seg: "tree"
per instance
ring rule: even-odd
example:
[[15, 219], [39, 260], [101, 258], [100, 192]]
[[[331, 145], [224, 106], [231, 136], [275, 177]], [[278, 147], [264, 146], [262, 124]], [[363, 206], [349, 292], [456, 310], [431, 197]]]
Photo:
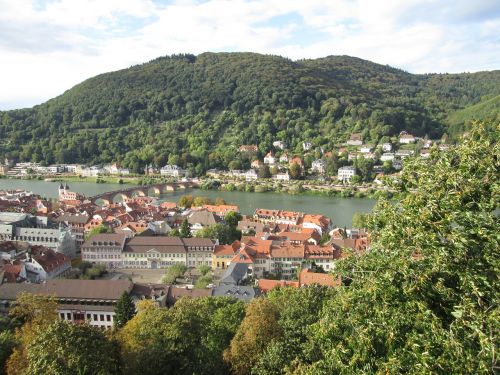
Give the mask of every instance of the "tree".
[[97, 374], [119, 374], [119, 368], [118, 353], [113, 344], [108, 340], [103, 332], [97, 328], [84, 324], [72, 324], [68, 322], [57, 320], [45, 329], [38, 332], [36, 336], [27, 348], [27, 358], [28, 364], [27, 373], [35, 375], [56, 374], [79, 374], [86, 375]]
[[242, 215], [237, 212], [233, 211], [229, 211], [224, 217], [224, 220], [226, 224], [230, 226], [231, 228], [235, 228], [238, 226], [238, 222], [242, 220]]
[[113, 233], [113, 229], [110, 227], [104, 224], [101, 224], [93, 228], [87, 233], [86, 238], [87, 239], [88, 239], [92, 237], [97, 234], [108, 233]]
[[182, 277], [187, 270], [186, 264], [182, 263], [179, 262], [172, 265], [167, 269], [166, 273], [163, 277], [162, 279], [162, 283], [169, 284], [175, 284], [177, 278]]
[[226, 201], [223, 198], [217, 197], [215, 200], [214, 204], [218, 206], [221, 205], [226, 205]]
[[368, 214], [364, 214], [357, 212], [353, 214], [352, 221], [352, 227], [355, 228], [365, 228], [367, 227], [368, 219]]
[[184, 195], [179, 199], [178, 204], [179, 206], [185, 208], [189, 208], [193, 205], [193, 201], [194, 199], [192, 195]]
[[208, 197], [198, 196], [194, 198], [194, 200], [192, 206], [199, 207], [204, 205], [208, 205], [212, 204], [212, 202]]
[[172, 237], [181, 237], [179, 230], [176, 228], [175, 228], [171, 230], [168, 235]]
[[467, 137], [463, 138], [460, 145], [442, 153], [432, 155], [428, 160], [410, 159], [405, 163], [398, 188], [403, 197], [396, 201], [380, 200], [368, 222], [372, 235], [372, 250], [359, 257], [349, 257], [337, 263], [335, 272], [352, 280], [348, 288], [341, 288], [324, 306], [320, 321], [311, 327], [311, 339], [303, 353], [311, 353], [298, 365], [300, 373], [495, 373], [497, 364], [499, 306], [498, 299], [500, 292], [498, 217], [494, 210], [498, 209], [500, 162], [499, 127], [476, 124]]
[[269, 166], [265, 165], [264, 165], [258, 169], [258, 177], [261, 178], [268, 178], [271, 176]]
[[17, 344], [7, 362], [7, 374], [12, 375], [22, 374], [26, 373], [29, 363], [27, 350], [38, 335], [48, 326], [52, 323], [57, 320], [57, 302], [55, 298], [51, 296], [36, 295], [24, 292], [22, 292], [17, 297], [15, 306], [10, 310], [9, 315], [12, 319], [23, 324], [21, 328], [16, 330], [15, 336], [15, 340]]
[[199, 273], [200, 272], [201, 275], [204, 276], [210, 272], [211, 271], [211, 267], [207, 265], [203, 264], [197, 267]]
[[121, 296], [116, 305], [115, 309], [114, 326], [117, 328], [121, 328], [131, 319], [132, 319], [135, 314], [135, 306], [133, 300], [127, 292], [123, 292], [122, 296]]
[[302, 169], [300, 165], [296, 163], [292, 163], [289, 168], [290, 176], [293, 179], [298, 179], [301, 177], [302, 173]]
[[275, 304], [268, 299], [258, 298], [251, 301], [246, 310], [246, 314], [235, 335], [229, 347], [224, 353], [224, 360], [229, 363], [233, 372], [240, 375], [250, 374], [253, 366], [257, 361], [260, 355], [271, 342], [281, 336], [281, 329], [278, 324], [279, 312]]
[[180, 229], [180, 237], [183, 238], [191, 238], [192, 236], [189, 224], [187, 219], [185, 218], [182, 223]]

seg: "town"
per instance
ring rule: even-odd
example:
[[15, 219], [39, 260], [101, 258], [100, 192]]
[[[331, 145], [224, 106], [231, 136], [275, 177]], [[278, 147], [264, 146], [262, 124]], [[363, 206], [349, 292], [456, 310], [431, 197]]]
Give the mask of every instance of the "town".
[[339, 145], [334, 150], [328, 151], [321, 147], [315, 147], [309, 142], [302, 142], [295, 150], [288, 149], [286, 143], [281, 140], [274, 141], [270, 150], [258, 145], [240, 145], [238, 151], [239, 158], [229, 163], [225, 169], [212, 168], [201, 173], [188, 164], [181, 165], [169, 164], [161, 166], [145, 165], [140, 169], [133, 169], [121, 166], [119, 162], [105, 165], [59, 164], [45, 166], [39, 163], [27, 162], [16, 162], [7, 159], [0, 166], [0, 175], [16, 178], [29, 178], [37, 177], [49, 179], [70, 177], [95, 178], [115, 177], [121, 183], [142, 176], [171, 179], [186, 179], [192, 176], [214, 178], [226, 181], [238, 181], [255, 182], [269, 179], [284, 184], [293, 180], [306, 179], [322, 183], [331, 181], [343, 184], [360, 185], [366, 183], [373, 183], [375, 187], [383, 185], [385, 178], [400, 171], [406, 158], [418, 156], [428, 158], [433, 148], [443, 151], [450, 147], [446, 136], [438, 140], [417, 137], [403, 130], [398, 137], [382, 137], [378, 144], [364, 143], [362, 133], [352, 133], [345, 143]]
[[348, 256], [360, 256], [370, 249], [370, 235], [362, 228], [338, 228], [330, 218], [317, 214], [258, 208], [253, 215], [241, 216], [238, 206], [229, 204], [220, 199], [213, 202], [203, 197], [182, 196], [179, 202], [159, 202], [157, 198], [145, 196], [124, 197], [121, 203], [108, 202], [101, 206], [93, 203], [93, 199], [72, 191], [66, 182], [59, 185], [57, 201], [44, 200], [39, 196], [23, 190], [0, 191], [0, 311], [6, 315], [21, 292], [50, 295], [55, 294], [58, 299], [60, 318], [74, 322], [85, 321], [92, 325], [110, 329], [113, 325], [114, 306], [124, 291], [136, 301], [151, 299], [161, 307], [171, 306], [182, 296], [229, 296], [247, 302], [278, 286], [300, 287], [305, 285], [316, 284], [334, 287], [341, 284], [342, 280], [334, 274], [336, 261]]

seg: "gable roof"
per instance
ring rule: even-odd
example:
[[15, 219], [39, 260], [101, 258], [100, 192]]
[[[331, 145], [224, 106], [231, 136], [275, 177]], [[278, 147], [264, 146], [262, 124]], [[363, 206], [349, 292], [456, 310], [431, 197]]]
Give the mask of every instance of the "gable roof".
[[242, 280], [246, 277], [249, 267], [249, 263], [235, 263], [231, 262], [231, 263], [226, 270], [222, 276], [220, 281], [220, 285], [239, 285]]

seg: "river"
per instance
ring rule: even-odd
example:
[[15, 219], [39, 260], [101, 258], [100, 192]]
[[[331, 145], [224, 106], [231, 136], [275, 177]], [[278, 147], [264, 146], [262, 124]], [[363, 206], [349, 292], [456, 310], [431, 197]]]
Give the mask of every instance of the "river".
[[[159, 197], [161, 201], [178, 201], [179, 197], [185, 194], [196, 196], [206, 196], [212, 199], [219, 197], [223, 198], [226, 202], [238, 205], [243, 214], [252, 214], [256, 208], [280, 209], [318, 214], [322, 214], [331, 218], [336, 226], [351, 226], [352, 217], [354, 213], [359, 212], [363, 213], [370, 212], [375, 204], [375, 200], [364, 198], [333, 198], [320, 196], [302, 195], [292, 195], [276, 193], [260, 193], [232, 192], [194, 189], [192, 190], [171, 192], [163, 194]], [[47, 198], [57, 198], [59, 182], [51, 182], [36, 180], [0, 179], [0, 190], [22, 188]], [[70, 190], [90, 196], [105, 192], [133, 186], [108, 183], [99, 184], [88, 182], [68, 182]]]

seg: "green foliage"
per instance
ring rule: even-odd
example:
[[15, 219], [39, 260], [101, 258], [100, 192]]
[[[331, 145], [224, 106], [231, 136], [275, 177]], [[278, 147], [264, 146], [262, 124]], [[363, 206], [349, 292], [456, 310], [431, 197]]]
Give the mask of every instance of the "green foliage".
[[162, 283], [167, 284], [175, 284], [177, 278], [178, 278], [184, 275], [184, 274], [187, 270], [187, 268], [184, 263], [178, 263], [173, 264], [169, 267], [168, 268], [165, 275], [164, 275], [162, 279]]
[[203, 265], [198, 266], [197, 271], [203, 276], [204, 276], [210, 272], [211, 272], [211, 267], [203, 264]]
[[232, 228], [236, 229], [238, 222], [242, 220], [242, 215], [234, 211], [230, 211], [224, 216], [224, 220], [226, 224], [230, 226]]
[[198, 278], [194, 286], [195, 288], [199, 289], [203, 289], [207, 287], [207, 285], [212, 283], [212, 277], [210, 274], [206, 274]]
[[237, 230], [236, 228], [226, 224], [219, 224], [221, 223], [206, 227], [196, 232], [196, 237], [205, 238], [218, 239], [220, 244], [229, 244], [241, 238], [241, 231]]
[[81, 162], [96, 164], [116, 161], [140, 174], [146, 165], [178, 164], [197, 175], [211, 168], [228, 168], [246, 169], [249, 165], [248, 156], [238, 153], [238, 146], [242, 144], [259, 144], [259, 157], [272, 148], [272, 141], [278, 138], [288, 144], [290, 150], [302, 152], [301, 143], [305, 140], [329, 150], [347, 139], [352, 132], [361, 132], [366, 142], [376, 143], [381, 137], [397, 135], [403, 129], [420, 136], [441, 137], [447, 122], [447, 116], [455, 111], [480, 102], [485, 97], [500, 95], [499, 71], [468, 74], [445, 74], [413, 75], [403, 71], [346, 56], [333, 56], [312, 60], [292, 61], [282, 57], [249, 53], [205, 53], [190, 57], [167, 56], [123, 70], [100, 75], [85, 81], [58, 97], [34, 108], [0, 112], [0, 135], [4, 141], [0, 153], [0, 159], [7, 156], [20, 160], [48, 163]]
[[367, 228], [368, 220], [369, 216], [370, 215], [357, 212], [353, 214], [352, 221], [352, 227], [355, 228]]
[[6, 374], [4, 370], [8, 359], [10, 355], [11, 355], [15, 345], [15, 338], [13, 333], [9, 331], [0, 331], [0, 375]]
[[86, 235], [86, 239], [90, 239], [92, 237], [97, 234], [108, 233], [113, 233], [113, 229], [110, 227], [104, 224], [101, 224], [91, 229]]
[[84, 324], [77, 325], [62, 321], [56, 321], [45, 329], [39, 332], [27, 349], [28, 369], [28, 374], [39, 375], [52, 374], [56, 375], [77, 374], [119, 374], [118, 352], [113, 344], [107, 339], [102, 331], [97, 328]]
[[299, 164], [295, 163], [292, 163], [289, 169], [290, 177], [293, 179], [298, 179], [301, 177], [302, 171], [302, 170]]
[[192, 236], [189, 224], [187, 219], [185, 218], [182, 223], [180, 229], [179, 234], [180, 232], [180, 237], [185, 238], [191, 238]]
[[228, 367], [222, 359], [222, 352], [229, 344], [244, 316], [244, 304], [233, 299], [204, 297], [195, 299], [187, 298], [182, 298], [170, 309], [161, 309], [151, 305], [138, 313], [122, 330], [119, 334], [119, 339], [122, 349], [122, 354], [124, 374], [139, 374], [150, 375], [163, 373], [168, 374], [211, 374], [220, 375], [228, 373]]
[[117, 303], [115, 308], [114, 325], [116, 328], [120, 328], [124, 326], [128, 321], [134, 317], [135, 313], [135, 306], [133, 301], [128, 292], [124, 292], [120, 298]]

